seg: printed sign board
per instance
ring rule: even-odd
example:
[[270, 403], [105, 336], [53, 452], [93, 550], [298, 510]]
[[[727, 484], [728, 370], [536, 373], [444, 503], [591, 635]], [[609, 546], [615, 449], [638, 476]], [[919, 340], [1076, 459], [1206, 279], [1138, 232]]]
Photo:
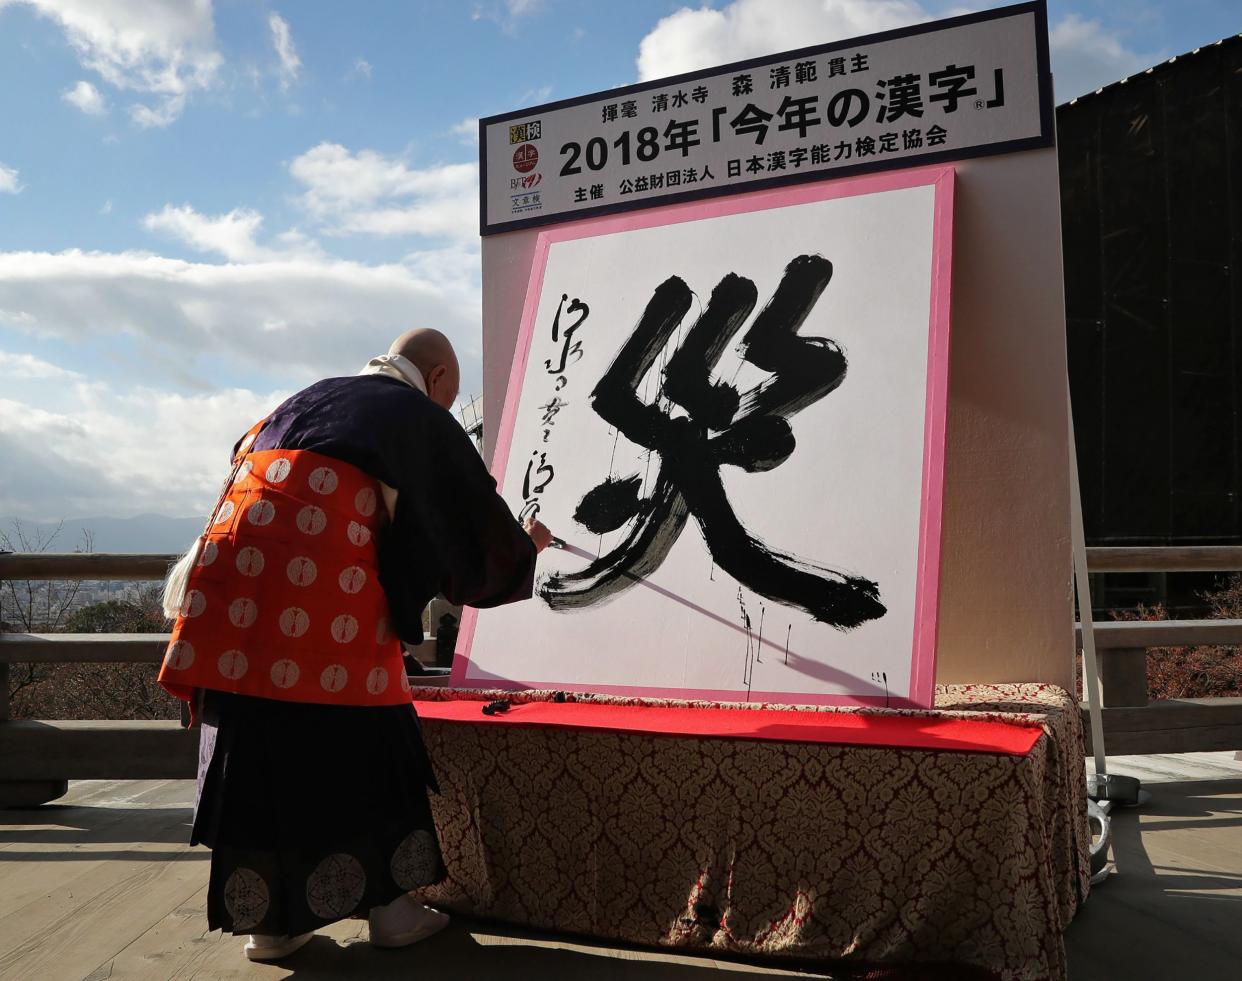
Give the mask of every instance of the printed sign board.
[[539, 234], [493, 468], [512, 511], [544, 520], [571, 548], [542, 553], [534, 600], [465, 614], [452, 680], [455, 686], [558, 689], [771, 702], [929, 705], [933, 686], [948, 370], [953, 169], [941, 167], [767, 190], [566, 225]]
[[1054, 137], [1045, 2], [1040, 0], [617, 89], [481, 119], [481, 233], [485, 235], [566, 220], [821, 179], [1053, 145]]

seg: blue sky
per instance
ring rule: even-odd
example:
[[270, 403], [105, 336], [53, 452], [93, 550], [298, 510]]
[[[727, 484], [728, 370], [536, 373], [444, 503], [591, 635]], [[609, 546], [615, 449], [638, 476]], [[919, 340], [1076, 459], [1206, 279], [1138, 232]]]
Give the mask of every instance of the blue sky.
[[[194, 514], [210, 504], [224, 447], [280, 398], [316, 377], [352, 371], [405, 326], [428, 323], [449, 331], [463, 352], [465, 390], [479, 390], [479, 288], [474, 120], [484, 115], [694, 68], [897, 26], [982, 6], [929, 0], [746, 0], [693, 7], [657, 0], [598, 3], [533, 0], [448, 3], [213, 0], [0, 0], [0, 521], [134, 513]], [[1177, 3], [1062, 0], [1049, 4], [1059, 101], [1242, 29], [1238, 0], [1181, 0]]]

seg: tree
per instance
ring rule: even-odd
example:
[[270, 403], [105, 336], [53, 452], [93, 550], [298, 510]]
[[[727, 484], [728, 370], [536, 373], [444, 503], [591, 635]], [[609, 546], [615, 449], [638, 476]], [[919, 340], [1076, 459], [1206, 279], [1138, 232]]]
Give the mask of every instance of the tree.
[[149, 587], [141, 590], [137, 600], [108, 600], [87, 605], [71, 613], [64, 621], [63, 630], [70, 633], [152, 633], [161, 632], [165, 629], [166, 621], [160, 606], [160, 587]]
[[[1212, 697], [1242, 697], [1242, 648], [1213, 645], [1157, 648], [1148, 648], [1146, 659], [1146, 673], [1148, 696], [1151, 700]], [[1242, 619], [1242, 574], [1229, 577], [1223, 585], [1200, 594], [1212, 619]], [[1113, 611], [1114, 618], [1120, 620], [1163, 621], [1170, 619], [1163, 603], [1148, 607], [1141, 604], [1134, 610]]]
[[[158, 665], [125, 663], [63, 665], [55, 677], [55, 691], [49, 691], [40, 706], [40, 718], [172, 719], [180, 717], [178, 702], [157, 686]], [[169, 627], [162, 611], [159, 585], [142, 588], [135, 600], [108, 600], [91, 604], [73, 612], [65, 621], [63, 630], [75, 633], [161, 633]]]
[[[157, 686], [157, 665], [121, 663], [20, 664], [10, 665], [10, 709], [14, 718], [70, 719], [93, 718], [116, 719], [176, 719], [179, 715], [178, 703]], [[168, 628], [161, 607], [159, 586], [146, 586], [133, 598], [122, 600], [111, 599], [82, 605], [91, 590], [80, 581], [5, 581], [0, 584], [0, 629], [36, 633], [160, 633]], [[0, 549], [29, 553], [51, 551], [59, 538], [62, 525], [48, 534], [15, 521], [11, 533], [0, 532]], [[87, 531], [75, 552], [90, 552], [93, 543]]]
[[[74, 605], [83, 585], [80, 581], [16, 580], [0, 580], [0, 630], [30, 633], [58, 632]], [[63, 532], [63, 520], [50, 533], [14, 519], [10, 531], [0, 530], [0, 551], [27, 553], [41, 553], [51, 551]], [[9, 703], [16, 708], [15, 697], [26, 689], [50, 678], [59, 666], [48, 664], [16, 663], [9, 666]], [[91, 552], [93, 545], [89, 530], [84, 532], [75, 552]]]

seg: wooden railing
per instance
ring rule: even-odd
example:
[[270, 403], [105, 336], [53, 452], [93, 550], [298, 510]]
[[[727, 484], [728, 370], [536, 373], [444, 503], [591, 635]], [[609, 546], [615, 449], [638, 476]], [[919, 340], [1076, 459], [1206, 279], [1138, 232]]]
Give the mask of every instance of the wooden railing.
[[[1242, 619], [1214, 619], [1208, 620], [1138, 621], [1096, 621], [1094, 629], [1100, 673], [1105, 748], [1110, 755], [1143, 754], [1242, 749], [1242, 698], [1190, 698], [1149, 702], [1146, 665], [1147, 649], [1204, 645], [1242, 646]], [[1229, 572], [1242, 570], [1242, 546], [1200, 546], [1196, 547], [1087, 548], [1090, 572]], [[1084, 706], [1084, 731], [1090, 744]]]
[[[158, 664], [168, 641], [167, 634], [46, 634], [0, 633], [0, 804], [51, 799], [59, 795], [68, 779], [106, 778], [111, 779], [177, 778], [194, 776], [197, 758], [197, 735], [176, 721], [12, 721], [8, 704], [10, 663], [128, 662]], [[1242, 645], [1242, 620], [1102, 622], [1094, 626], [1101, 672], [1105, 742], [1109, 754], [1153, 753], [1242, 748], [1242, 698], [1210, 698], [1147, 702], [1146, 653], [1148, 648], [1200, 645]], [[176, 556], [107, 554], [0, 554], [0, 580], [148, 581], [161, 579]], [[1196, 547], [1188, 548], [1088, 548], [1089, 569], [1094, 572], [1153, 571], [1230, 571], [1242, 569], [1242, 547]]]
[[[154, 779], [194, 777], [197, 766], [198, 733], [187, 729], [184, 712], [181, 721], [58, 720], [54, 721], [11, 720], [8, 699], [11, 663], [160, 663], [168, 642], [169, 634], [0, 633], [0, 806], [30, 805], [51, 800], [63, 793], [68, 779]], [[0, 580], [115, 581], [160, 581], [179, 556], [142, 554], [43, 554], [0, 553]], [[446, 677], [420, 678], [419, 684], [446, 682]], [[431, 650], [414, 652], [430, 660]]]
[[[165, 634], [52, 634], [0, 633], [0, 806], [28, 806], [54, 799], [64, 792], [68, 779], [148, 779], [193, 777], [197, 762], [197, 734], [176, 721], [57, 720], [53, 721], [11, 720], [8, 701], [10, 664], [17, 663], [118, 662], [159, 663], [168, 640]], [[131, 581], [160, 580], [177, 557], [172, 555], [62, 554], [0, 554], [0, 580]]]

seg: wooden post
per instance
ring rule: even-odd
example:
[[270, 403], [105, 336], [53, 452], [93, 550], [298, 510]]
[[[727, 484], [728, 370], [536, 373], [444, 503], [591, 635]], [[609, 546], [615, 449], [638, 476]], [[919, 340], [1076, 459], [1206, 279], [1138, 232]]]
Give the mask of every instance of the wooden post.
[[1146, 669], [1146, 649], [1117, 648], [1113, 649], [1103, 649], [1098, 652], [1101, 675], [1103, 705], [1107, 707], [1139, 707], [1148, 705]]

